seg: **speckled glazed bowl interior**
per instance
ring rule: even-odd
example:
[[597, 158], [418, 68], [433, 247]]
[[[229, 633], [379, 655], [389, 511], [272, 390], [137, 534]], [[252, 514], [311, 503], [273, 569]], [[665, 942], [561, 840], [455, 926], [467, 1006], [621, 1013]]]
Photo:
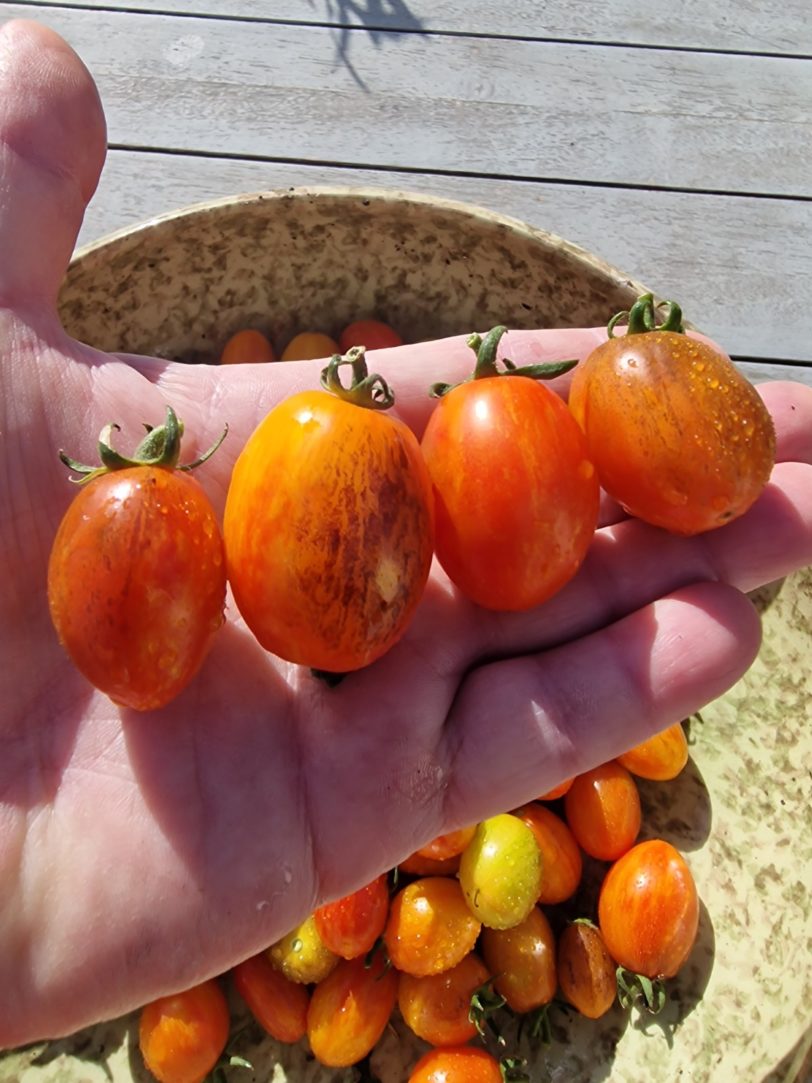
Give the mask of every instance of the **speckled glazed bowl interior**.
[[[643, 288], [590, 255], [546, 233], [482, 210], [393, 192], [299, 190], [242, 197], [169, 215], [91, 246], [77, 255], [62, 290], [62, 320], [73, 335], [100, 348], [211, 362], [232, 330], [249, 325], [264, 328], [279, 345], [301, 328], [336, 331], [353, 317], [373, 314], [388, 320], [413, 340], [484, 328], [496, 322], [532, 327], [602, 324]], [[598, 1023], [576, 1018], [557, 1008], [551, 1013], [553, 1040], [546, 1048], [519, 1041], [535, 1082], [612, 1083], [808, 1083], [812, 992], [812, 824], [809, 809], [812, 752], [812, 576], [808, 571], [759, 592], [755, 599], [764, 616], [764, 644], [753, 669], [692, 726], [691, 761], [673, 783], [641, 783], [646, 836], [663, 835], [686, 853], [698, 885], [703, 904], [697, 945], [686, 967], [672, 984], [669, 1005], [657, 1019], [642, 1023], [616, 1007]], [[135, 1015], [57, 1042], [0, 1058], [1, 1082], [147, 1080], [136, 1046]], [[315, 1064], [303, 1046], [281, 1048], [249, 1024], [232, 1045], [256, 1070], [233, 1069], [234, 1080], [306, 1083], [360, 1079], [354, 1068], [333, 1073]], [[423, 1047], [396, 1024], [387, 1031], [370, 1064], [381, 1083], [405, 1083], [409, 1066]]]

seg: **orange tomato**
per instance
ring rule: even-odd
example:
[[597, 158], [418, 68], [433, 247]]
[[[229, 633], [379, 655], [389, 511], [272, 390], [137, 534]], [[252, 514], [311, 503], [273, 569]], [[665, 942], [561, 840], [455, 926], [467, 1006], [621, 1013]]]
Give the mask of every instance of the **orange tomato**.
[[698, 929], [699, 905], [695, 883], [684, 858], [672, 845], [663, 840], [655, 839], [640, 843], [623, 855], [609, 870], [601, 886], [598, 905], [598, 922], [609, 954], [624, 968], [653, 979], [673, 977], [679, 970], [692, 950]]
[[563, 797], [568, 791], [574, 780], [572, 777], [564, 780], [536, 799], [540, 801], [552, 801]]
[[235, 966], [232, 972], [235, 987], [257, 1021], [273, 1038], [284, 1043], [296, 1043], [305, 1036], [309, 994], [306, 986], [289, 980], [271, 964], [267, 954], [263, 952]]
[[365, 954], [372, 948], [385, 927], [389, 906], [389, 893], [386, 875], [381, 875], [369, 884], [345, 897], [317, 908], [314, 913], [315, 924], [322, 941], [329, 950], [346, 959], [354, 958]]
[[687, 739], [681, 723], [677, 723], [635, 746], [616, 758], [631, 774], [650, 780], [662, 781], [674, 779], [686, 765], [689, 754]]
[[459, 883], [450, 877], [424, 877], [402, 888], [393, 898], [383, 939], [391, 962], [399, 970], [418, 977], [442, 972], [455, 966], [473, 949], [480, 931], [480, 923], [470, 911]]
[[566, 820], [577, 842], [586, 853], [600, 860], [613, 861], [631, 848], [640, 830], [642, 815], [638, 788], [631, 774], [615, 761], [610, 761], [576, 777], [564, 800]]
[[441, 860], [425, 857], [416, 852], [398, 864], [398, 869], [403, 873], [420, 877], [431, 876], [447, 876], [456, 874], [459, 868], [460, 860], [459, 855]]
[[478, 1029], [469, 1017], [473, 994], [489, 979], [488, 970], [476, 954], [471, 952], [454, 967], [441, 973], [418, 977], [404, 973], [399, 975], [398, 1004], [403, 1020], [417, 1036], [435, 1046], [445, 1046], [462, 1044], [475, 1037]]
[[[417, 440], [408, 426], [378, 409], [356, 403], [365, 394], [370, 395], [362, 356], [353, 362], [354, 384], [335, 393], [325, 390], [299, 392], [272, 409], [247, 442], [233, 470], [223, 519], [228, 575], [239, 612], [264, 648], [289, 661], [339, 674], [369, 665], [393, 646], [405, 631], [424, 592], [433, 554], [433, 509], [430, 483]], [[324, 378], [335, 391], [339, 366], [346, 362], [337, 358], [325, 369]]]
[[253, 329], [245, 329], [238, 331], [229, 338], [224, 347], [220, 359], [220, 364], [253, 363], [273, 362], [275, 358], [275, 353], [269, 340], [261, 331]]
[[537, 901], [543, 904], [557, 904], [570, 898], [576, 892], [581, 880], [583, 863], [580, 849], [572, 832], [565, 822], [552, 811], [537, 803], [531, 803], [516, 810], [514, 814], [524, 821], [533, 832], [541, 855], [542, 878], [540, 892]]
[[230, 1018], [225, 996], [216, 981], [210, 980], [182, 992], [160, 998], [142, 1008], [139, 1023], [139, 1045], [146, 1066], [160, 1083], [201, 1083], [215, 1066], [225, 1048], [230, 1028]]
[[472, 825], [439, 836], [415, 852], [420, 856], [440, 861], [460, 855], [474, 836], [476, 825]]
[[526, 1013], [549, 1003], [555, 995], [557, 984], [555, 941], [549, 921], [541, 908], [535, 907], [522, 923], [510, 929], [493, 929], [482, 927], [481, 948], [485, 963], [492, 975], [494, 987], [514, 1012]]
[[558, 940], [557, 969], [559, 986], [565, 999], [587, 1018], [596, 1019], [605, 1014], [613, 1005], [617, 996], [616, 964], [609, 954], [599, 929], [590, 923], [577, 922], [567, 925]]
[[407, 1083], [503, 1083], [503, 1077], [499, 1062], [487, 1050], [474, 1046], [462, 1046], [428, 1050], [415, 1065]]
[[381, 953], [376, 952], [368, 967], [363, 959], [342, 960], [331, 974], [317, 985], [312, 994], [307, 1017], [307, 1034], [312, 1052], [320, 1063], [329, 1067], [347, 1067], [360, 1061], [371, 1051], [381, 1037], [396, 1003], [398, 979], [395, 971], [388, 967]]
[[346, 353], [351, 347], [363, 345], [367, 350], [374, 350], [382, 348], [400, 346], [403, 342], [401, 336], [389, 325], [379, 320], [371, 319], [361, 319], [351, 323], [343, 329], [339, 337], [339, 347], [342, 353]]
[[328, 949], [322, 940], [318, 930], [314, 915], [310, 914], [305, 920], [269, 948], [267, 954], [273, 966], [289, 980], [295, 983], [308, 984], [319, 982], [335, 968], [339, 961], [338, 955]]
[[282, 352], [281, 361], [309, 360], [327, 358], [339, 352], [339, 346], [332, 337], [320, 332], [301, 332], [293, 337]]

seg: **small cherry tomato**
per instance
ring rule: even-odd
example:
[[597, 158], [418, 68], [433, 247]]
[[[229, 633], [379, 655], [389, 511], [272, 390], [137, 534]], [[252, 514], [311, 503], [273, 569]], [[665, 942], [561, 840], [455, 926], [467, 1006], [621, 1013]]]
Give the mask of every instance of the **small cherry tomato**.
[[48, 569], [48, 597], [52, 621], [62, 644], [75, 666], [91, 683], [118, 704], [143, 711], [160, 708], [176, 697], [198, 672], [223, 621], [226, 585], [223, 543], [215, 512], [197, 480], [176, 467], [183, 427], [170, 408], [164, 425], [151, 430], [131, 459], [120, 455], [109, 445], [111, 425], [99, 437], [103, 467], [85, 467], [63, 456], [63, 460], [88, 478], [67, 509], [53, 542]]
[[[385, 384], [368, 375], [361, 350], [344, 358], [334, 357], [321, 376], [326, 390], [299, 392], [273, 409], [250, 437], [233, 470], [224, 514], [224, 534], [229, 578], [237, 606], [252, 632], [266, 649], [288, 661], [341, 674], [366, 666], [385, 653], [403, 635], [423, 594], [432, 561], [433, 519], [430, 482], [415, 435], [403, 423], [381, 411], [394, 400]], [[352, 387], [342, 387], [338, 371], [344, 363], [353, 366]]]
[[451, 877], [423, 877], [401, 889], [393, 898], [383, 939], [391, 962], [398, 970], [418, 977], [443, 972], [455, 966], [473, 949], [480, 931], [480, 923], [474, 916], [468, 906], [459, 883]]
[[652, 979], [672, 977], [678, 972], [692, 950], [698, 929], [699, 905], [695, 883], [684, 858], [673, 846], [663, 840], [655, 839], [640, 843], [623, 855], [609, 870], [601, 886], [598, 905], [599, 926], [609, 953], [621, 967]]
[[503, 1083], [503, 1075], [498, 1061], [485, 1049], [474, 1046], [462, 1046], [428, 1050], [415, 1064], [407, 1083]]
[[466, 597], [485, 608], [507, 611], [527, 609], [542, 603], [573, 577], [583, 561], [597, 523], [599, 490], [596, 473], [587, 455], [584, 437], [564, 403], [555, 393], [524, 374], [498, 374], [495, 361], [497, 343], [504, 328], [496, 328], [482, 341], [475, 335], [470, 342], [479, 350], [475, 377], [446, 392], [431, 415], [421, 444], [434, 488], [436, 519], [436, 554], [447, 575]]
[[564, 798], [564, 806], [567, 823], [581, 848], [589, 855], [600, 860], [612, 861], [630, 849], [639, 834], [642, 816], [639, 794], [636, 783], [630, 773], [615, 761], [610, 761], [576, 777], [572, 786]]
[[253, 329], [244, 329], [237, 332], [230, 337], [223, 348], [220, 359], [220, 364], [253, 363], [260, 363], [273, 362], [275, 358], [274, 350], [269, 340], [261, 331]]
[[476, 825], [472, 825], [439, 836], [416, 851], [419, 856], [441, 861], [460, 855], [474, 836]]
[[403, 344], [402, 338], [394, 329], [384, 322], [373, 319], [361, 319], [351, 323], [343, 329], [339, 337], [339, 348], [342, 353], [346, 353], [351, 348], [355, 346], [363, 346], [368, 350], [399, 346]]
[[317, 908], [314, 914], [315, 924], [322, 941], [329, 950], [346, 959], [356, 958], [369, 952], [383, 932], [389, 909], [389, 890], [385, 873], [360, 889], [340, 899]]
[[571, 777], [564, 780], [537, 798], [540, 801], [551, 801], [556, 800], [562, 797], [567, 793], [575, 778]]
[[266, 953], [262, 953], [244, 961], [233, 968], [232, 974], [235, 987], [257, 1021], [272, 1037], [281, 1042], [292, 1044], [301, 1040], [306, 1035], [306, 1022], [309, 994], [306, 986], [289, 980], [272, 965]]
[[575, 922], [568, 925], [560, 935], [558, 943], [557, 968], [559, 986], [565, 999], [587, 1018], [596, 1019], [605, 1014], [614, 1004], [617, 993], [616, 964], [609, 954], [599, 929], [590, 923]]
[[419, 877], [432, 876], [452, 876], [456, 874], [459, 868], [459, 855], [441, 860], [425, 857], [416, 852], [399, 863], [398, 868], [401, 872]]
[[381, 953], [376, 951], [368, 966], [363, 959], [341, 960], [331, 974], [317, 984], [312, 994], [307, 1017], [307, 1034], [312, 1052], [320, 1063], [329, 1067], [347, 1067], [360, 1061], [371, 1051], [381, 1037], [396, 1004], [398, 976], [386, 963]]
[[315, 983], [322, 980], [338, 965], [339, 957], [327, 948], [320, 937], [314, 916], [311, 914], [293, 930], [271, 946], [268, 950], [268, 956], [273, 966], [292, 982], [303, 984]]
[[555, 940], [549, 921], [541, 909], [535, 906], [521, 924], [509, 929], [495, 929], [483, 928], [481, 936], [481, 948], [484, 960], [493, 977], [494, 988], [501, 995], [512, 1010], [519, 1013], [526, 1013], [549, 1003], [554, 997], [557, 986]]
[[632, 774], [649, 780], [664, 781], [676, 778], [685, 766], [689, 755], [688, 743], [681, 723], [676, 723], [618, 756], [616, 760]]
[[461, 1045], [476, 1036], [477, 1026], [470, 1018], [471, 1001], [475, 992], [488, 981], [489, 975], [487, 968], [475, 953], [471, 952], [454, 967], [441, 973], [419, 977], [403, 973], [399, 975], [398, 1004], [403, 1020], [417, 1036], [435, 1046]]
[[581, 851], [571, 830], [563, 820], [550, 810], [538, 803], [532, 803], [515, 810], [514, 814], [524, 822], [533, 831], [541, 856], [541, 887], [536, 902], [547, 905], [560, 903], [573, 896], [581, 881], [583, 866]]
[[281, 361], [310, 360], [328, 358], [339, 352], [339, 346], [332, 337], [320, 332], [301, 332], [293, 337], [282, 352]]
[[744, 513], [758, 497], [769, 478], [775, 458], [775, 435], [771, 417], [757, 391], [725, 356], [707, 344], [683, 334], [679, 307], [671, 303], [666, 321], [656, 328], [652, 295], [645, 295], [630, 309], [627, 333], [604, 343], [576, 368], [569, 395], [569, 407], [585, 434], [589, 453], [605, 490], [632, 515], [678, 534], [690, 535], [718, 527]]
[[160, 1083], [201, 1083], [217, 1063], [226, 1045], [230, 1028], [229, 1012], [225, 996], [216, 981], [210, 980], [180, 993], [159, 998], [142, 1008], [139, 1023], [139, 1045], [146, 1067]]
[[521, 923], [534, 907], [541, 888], [542, 874], [540, 851], [533, 830], [517, 816], [501, 814], [478, 823], [473, 839], [462, 853], [460, 861], [459, 880], [471, 911], [483, 925], [493, 928], [505, 929]]

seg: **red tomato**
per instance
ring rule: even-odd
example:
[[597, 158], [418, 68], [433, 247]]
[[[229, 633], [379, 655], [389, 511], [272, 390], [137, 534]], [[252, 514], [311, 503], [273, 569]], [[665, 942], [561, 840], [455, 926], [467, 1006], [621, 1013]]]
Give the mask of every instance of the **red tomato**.
[[596, 1019], [605, 1014], [614, 1004], [617, 993], [616, 964], [609, 954], [599, 929], [590, 923], [577, 922], [568, 925], [559, 937], [557, 960], [558, 981], [564, 998], [586, 1017]]
[[217, 1063], [226, 1045], [230, 1028], [230, 1019], [226, 999], [218, 984], [213, 979], [180, 993], [163, 997], [145, 1006], [141, 1011], [139, 1023], [139, 1046], [147, 1068], [160, 1083], [201, 1083]]
[[237, 332], [229, 338], [224, 347], [220, 359], [220, 364], [251, 363], [260, 363], [273, 362], [275, 358], [274, 350], [269, 340], [261, 331], [253, 329], [244, 329]]
[[575, 838], [567, 824], [551, 811], [540, 804], [531, 803], [516, 810], [514, 814], [524, 821], [533, 832], [541, 855], [541, 887], [537, 901], [546, 905], [563, 902], [574, 894], [580, 884], [583, 866], [581, 852]]
[[450, 877], [435, 876], [419, 879], [401, 889], [393, 899], [384, 935], [384, 940], [389, 958], [398, 970], [418, 977], [442, 972], [455, 966], [473, 949], [480, 931], [480, 923], [470, 911], [459, 883]]
[[[647, 330], [654, 325], [652, 295], [645, 295], [629, 313], [629, 333], [606, 341], [575, 369], [569, 397], [569, 407], [585, 434], [589, 453], [606, 491], [634, 516], [678, 534], [690, 535], [718, 527], [744, 513], [759, 495], [770, 476], [775, 456], [775, 435], [770, 415], [756, 390], [725, 356], [706, 344], [672, 330]], [[663, 327], [680, 326], [679, 316]]]
[[639, 794], [636, 783], [628, 771], [615, 761], [609, 761], [577, 777], [563, 800], [567, 822], [577, 842], [586, 853], [595, 858], [607, 861], [614, 860], [630, 849], [639, 834], [642, 816]]
[[[434, 488], [436, 520], [436, 555], [450, 579], [472, 601], [492, 610], [524, 610], [542, 603], [572, 578], [582, 563], [597, 524], [599, 485], [583, 436], [564, 403], [554, 392], [524, 375], [491, 375], [472, 379], [448, 391], [439, 401], [424, 433], [422, 447]], [[490, 343], [494, 353], [497, 328], [484, 341], [479, 357]]]
[[396, 1003], [398, 978], [378, 951], [367, 966], [363, 959], [342, 960], [331, 974], [314, 988], [307, 1016], [307, 1034], [312, 1052], [320, 1063], [329, 1067], [347, 1067], [363, 1059], [373, 1048], [381, 1037]]
[[682, 855], [666, 841], [656, 839], [640, 843], [621, 857], [609, 870], [600, 889], [598, 908], [599, 926], [609, 953], [624, 968], [651, 978], [669, 978], [677, 973], [689, 955], [698, 929], [699, 908], [697, 892], [692, 875]]
[[403, 973], [399, 975], [398, 1004], [403, 1020], [417, 1036], [435, 1046], [460, 1045], [475, 1037], [477, 1032], [476, 1024], [469, 1018], [472, 998], [475, 992], [488, 981], [489, 973], [482, 961], [472, 952], [467, 955], [454, 967], [441, 973], [419, 977]]
[[289, 980], [272, 965], [267, 955], [263, 952], [235, 966], [232, 972], [235, 987], [257, 1021], [273, 1038], [284, 1043], [296, 1043], [305, 1036], [309, 994], [306, 986]]
[[362, 319], [350, 323], [341, 333], [339, 337], [339, 347], [342, 353], [346, 353], [350, 348], [357, 346], [363, 346], [368, 350], [399, 346], [403, 343], [401, 336], [389, 325], [381, 321], [373, 319]]
[[552, 801], [563, 797], [568, 791], [574, 780], [572, 777], [564, 780], [543, 794], [538, 797], [538, 801]]
[[689, 754], [687, 739], [681, 723], [676, 723], [617, 757], [617, 761], [631, 773], [637, 776], [651, 780], [663, 781], [675, 778], [682, 770], [687, 762]]
[[345, 897], [316, 909], [314, 913], [315, 924], [322, 941], [329, 950], [346, 959], [366, 955], [384, 931], [389, 908], [389, 893], [386, 875], [381, 875], [369, 884]]
[[474, 836], [476, 829], [476, 825], [471, 825], [437, 837], [425, 846], [415, 851], [419, 856], [440, 861], [460, 855]]
[[[379, 410], [356, 405], [366, 369], [361, 352], [353, 359], [353, 389], [301, 392], [281, 403], [259, 424], [235, 464], [227, 497], [224, 525], [228, 572], [236, 603], [249, 628], [266, 649], [287, 660], [321, 670], [343, 673], [366, 666], [385, 653], [403, 634], [421, 598], [431, 565], [433, 531], [430, 483], [415, 435], [403, 423]], [[340, 358], [324, 371], [323, 379], [335, 390]]]
[[481, 938], [481, 949], [486, 965], [493, 976], [494, 987], [514, 1012], [526, 1013], [549, 1003], [554, 997], [557, 986], [556, 961], [554, 936], [548, 920], [542, 910], [536, 906], [522, 923], [510, 929], [491, 929], [483, 927]]
[[143, 711], [162, 707], [180, 693], [198, 672], [222, 623], [226, 588], [223, 544], [215, 512], [200, 485], [189, 474], [174, 469], [181, 431], [173, 413], [172, 420], [149, 435], [168, 431], [176, 449], [157, 465], [128, 465], [91, 477], [75, 496], [61, 522], [52, 547], [48, 571], [48, 596], [52, 620], [62, 644], [81, 674], [118, 704]]
[[292, 338], [283, 351], [280, 361], [309, 360], [327, 358], [339, 352], [338, 345], [333, 338], [320, 332], [301, 332]]
[[478, 1047], [462, 1046], [454, 1048], [432, 1049], [422, 1056], [412, 1070], [408, 1083], [503, 1083], [503, 1075], [498, 1061], [484, 1049]]

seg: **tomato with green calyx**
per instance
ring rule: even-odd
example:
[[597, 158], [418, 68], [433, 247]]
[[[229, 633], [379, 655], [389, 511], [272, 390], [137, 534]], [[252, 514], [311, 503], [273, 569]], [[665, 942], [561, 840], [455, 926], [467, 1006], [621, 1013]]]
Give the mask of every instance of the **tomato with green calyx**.
[[454, 967], [440, 973], [418, 977], [404, 973], [399, 974], [398, 1005], [404, 1021], [417, 1036], [435, 1046], [445, 1046], [462, 1044], [477, 1036], [477, 1026], [472, 1016], [472, 1000], [475, 994], [489, 979], [488, 969], [476, 953], [470, 952]]
[[[250, 630], [267, 650], [289, 661], [334, 674], [361, 669], [383, 655], [402, 637], [422, 596], [432, 560], [433, 524], [430, 481], [415, 436], [405, 425], [385, 412], [395, 399], [381, 378], [368, 374], [362, 348], [341, 357], [336, 355], [322, 373], [323, 390], [300, 392], [275, 407], [257, 427], [235, 464], [227, 497], [224, 528], [228, 573], [236, 603]], [[354, 373], [350, 387], [342, 385], [339, 370], [348, 364]]]
[[317, 984], [312, 994], [307, 1017], [307, 1035], [313, 1054], [321, 1064], [330, 1067], [346, 1067], [359, 1062], [374, 1048], [386, 1027], [396, 1003], [398, 982], [397, 974], [388, 966], [381, 952], [376, 952], [367, 964], [363, 959], [341, 960], [331, 974]]
[[483, 340], [476, 334], [468, 340], [478, 357], [472, 379], [456, 386], [436, 385], [432, 392], [441, 396], [426, 428], [421, 444], [434, 488], [437, 557], [452, 582], [472, 601], [490, 610], [525, 610], [545, 601], [573, 577], [583, 561], [598, 521], [599, 485], [582, 433], [562, 399], [536, 380], [564, 372], [575, 363], [517, 368], [505, 359], [503, 373], [497, 368], [496, 351], [505, 327], [495, 327]]
[[268, 956], [273, 966], [292, 982], [307, 984], [319, 982], [335, 968], [339, 961], [339, 956], [328, 948], [322, 941], [313, 913], [302, 922], [268, 949]]
[[119, 705], [143, 711], [161, 708], [175, 698], [197, 674], [223, 621], [226, 583], [223, 543], [216, 515], [200, 484], [187, 472], [210, 456], [220, 442], [193, 463], [178, 465], [183, 425], [168, 406], [164, 425], [151, 429], [131, 458], [111, 447], [112, 424], [104, 428], [99, 438], [100, 466], [85, 466], [60, 453], [62, 461], [81, 476], [81, 487], [61, 521], [50, 554], [47, 589], [51, 617], [58, 637], [75, 666], [92, 684]]
[[482, 821], [477, 827], [474, 837], [460, 856], [459, 880], [471, 911], [483, 925], [498, 929], [505, 929], [517, 925], [527, 917], [538, 899], [542, 880], [541, 856], [533, 831], [519, 818], [510, 814], [501, 814]]
[[480, 931], [480, 923], [470, 911], [459, 883], [453, 878], [441, 876], [429, 876], [417, 880], [403, 888], [392, 899], [389, 916], [384, 934], [384, 942], [389, 959], [398, 970], [418, 977], [443, 972], [455, 966], [473, 949]]
[[617, 761], [631, 773], [646, 780], [667, 781], [676, 778], [686, 765], [689, 753], [686, 735], [681, 723], [676, 723], [633, 747], [617, 757]]
[[234, 986], [259, 1024], [276, 1040], [290, 1044], [300, 1041], [305, 1036], [309, 993], [306, 985], [291, 981], [273, 966], [267, 954], [263, 952], [242, 962], [233, 968], [232, 974]]
[[601, 885], [598, 906], [598, 923], [609, 953], [622, 968], [650, 979], [671, 978], [679, 971], [692, 949], [698, 929], [699, 903], [694, 879], [683, 857], [672, 845], [661, 839], [653, 839], [638, 844], [622, 856], [609, 870]]
[[365, 886], [346, 896], [316, 909], [314, 916], [316, 928], [323, 943], [330, 950], [345, 959], [355, 958], [369, 952], [383, 932], [389, 909], [389, 891], [387, 877], [383, 874]]
[[609, 761], [576, 777], [563, 802], [567, 823], [578, 844], [589, 855], [600, 860], [609, 861], [615, 860], [632, 847], [640, 831], [642, 814], [639, 791], [632, 775], [616, 761]]
[[599, 1018], [608, 1012], [617, 999], [616, 964], [609, 954], [599, 929], [591, 922], [579, 920], [567, 925], [559, 937], [557, 955], [557, 976], [562, 995], [580, 1014], [592, 1019]]
[[[725, 356], [706, 343], [685, 335], [679, 306], [669, 301], [665, 320], [657, 325], [652, 294], [645, 294], [628, 313], [620, 313], [609, 323], [610, 338], [576, 368], [569, 396], [569, 407], [585, 434], [589, 454], [605, 490], [632, 515], [677, 534], [692, 535], [724, 525], [744, 513], [758, 497], [769, 478], [775, 458], [775, 434], [771, 417], [757, 391]], [[625, 336], [613, 337], [613, 327], [623, 318], [629, 318]]]
[[141, 1011], [139, 1021], [139, 1045], [146, 1067], [160, 1083], [201, 1083], [216, 1065], [226, 1046], [230, 1028], [230, 1016], [225, 996], [217, 982], [210, 980], [179, 993], [162, 997], [146, 1005]]

